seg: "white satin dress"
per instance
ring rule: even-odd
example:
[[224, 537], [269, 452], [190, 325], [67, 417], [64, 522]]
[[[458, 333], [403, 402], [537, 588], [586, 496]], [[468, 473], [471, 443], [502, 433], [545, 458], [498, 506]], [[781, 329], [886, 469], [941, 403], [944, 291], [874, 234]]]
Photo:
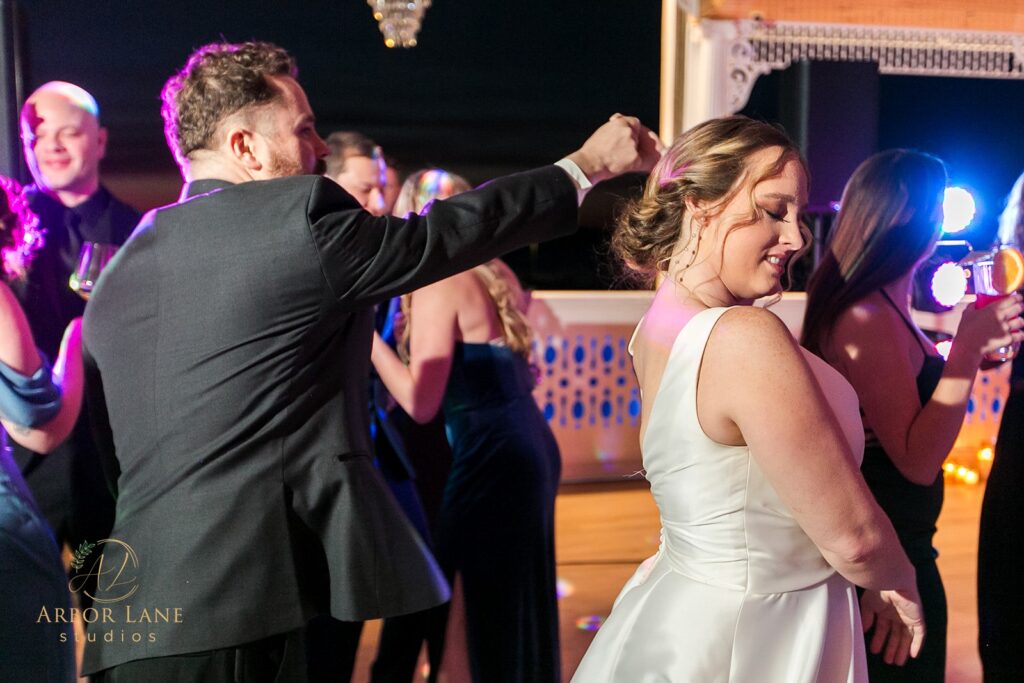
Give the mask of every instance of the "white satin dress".
[[[852, 585], [828, 564], [773, 489], [747, 447], [723, 446], [707, 437], [698, 423], [696, 411], [697, 374], [710, 331], [727, 308], [714, 308], [698, 313], [680, 332], [671, 350], [642, 443], [643, 464], [662, 520], [661, 545], [656, 555], [644, 562], [624, 586], [572, 679], [576, 683], [709, 683], [740, 682], [773, 683], [831, 683], [868, 681], [857, 595]], [[816, 356], [805, 354], [858, 460], [863, 456], [863, 433], [856, 394], [843, 377]]]

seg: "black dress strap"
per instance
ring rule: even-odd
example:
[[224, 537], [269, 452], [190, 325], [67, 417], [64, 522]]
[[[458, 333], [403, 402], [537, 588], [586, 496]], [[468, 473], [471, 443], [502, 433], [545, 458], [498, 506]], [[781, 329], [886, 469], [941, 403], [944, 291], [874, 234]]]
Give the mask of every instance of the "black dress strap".
[[886, 291], [883, 288], [879, 290], [883, 296], [896, 311], [900, 318], [906, 325], [912, 336], [918, 343], [924, 353], [926, 358], [932, 355], [932, 351], [925, 346], [921, 339], [918, 329], [908, 317], [904, 315], [902, 309], [898, 307]]

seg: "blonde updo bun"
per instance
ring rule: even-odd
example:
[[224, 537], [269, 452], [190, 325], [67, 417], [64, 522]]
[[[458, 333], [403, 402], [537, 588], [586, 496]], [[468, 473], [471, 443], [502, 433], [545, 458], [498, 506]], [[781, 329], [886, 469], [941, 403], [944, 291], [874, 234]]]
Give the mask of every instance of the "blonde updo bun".
[[[649, 284], [659, 272], [665, 272], [680, 240], [689, 208], [700, 204], [712, 212], [729, 201], [740, 189], [752, 155], [766, 148], [777, 147], [782, 149], [778, 162], [771, 167], [765, 177], [779, 172], [786, 161], [795, 158], [807, 169], [798, 149], [781, 128], [742, 116], [729, 116], [708, 121], [696, 126], [677, 138], [651, 173], [639, 198], [627, 204], [612, 235], [611, 246], [613, 253], [644, 283]], [[756, 178], [750, 187], [764, 178]]]

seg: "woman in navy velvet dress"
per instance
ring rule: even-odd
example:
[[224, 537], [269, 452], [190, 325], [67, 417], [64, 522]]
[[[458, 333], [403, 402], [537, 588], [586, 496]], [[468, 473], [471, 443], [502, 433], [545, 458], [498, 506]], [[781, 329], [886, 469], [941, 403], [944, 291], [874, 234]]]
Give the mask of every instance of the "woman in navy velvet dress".
[[[969, 306], [964, 312], [946, 362], [911, 318], [910, 289], [916, 267], [930, 255], [940, 235], [946, 174], [941, 160], [927, 154], [899, 149], [878, 153], [861, 164], [848, 181], [823, 260], [810, 280], [802, 343], [844, 375], [857, 392], [864, 421], [866, 446], [861, 471], [875, 498], [891, 520], [905, 552], [914, 565], [928, 633], [918, 657], [895, 667], [890, 652], [882, 648], [885, 632], [876, 628], [867, 634], [869, 679], [873, 681], [943, 683], [946, 657], [947, 606], [932, 541], [943, 500], [942, 464], [954, 443], [963, 420], [974, 378], [986, 352], [1022, 338], [1021, 297], [1014, 295], [980, 310]], [[870, 590], [860, 598], [867, 627], [884, 608]]]
[[526, 298], [513, 273], [498, 260], [415, 291], [406, 309], [407, 366], [379, 336], [374, 339], [372, 357], [376, 370], [396, 401], [417, 421], [427, 421], [443, 409], [453, 460], [435, 533], [438, 561], [460, 588], [465, 616], [467, 666], [475, 682], [542, 682], [560, 679], [554, 548], [554, 502], [560, 471], [559, 447], [531, 394], [535, 383], [528, 359], [530, 334], [524, 315]]

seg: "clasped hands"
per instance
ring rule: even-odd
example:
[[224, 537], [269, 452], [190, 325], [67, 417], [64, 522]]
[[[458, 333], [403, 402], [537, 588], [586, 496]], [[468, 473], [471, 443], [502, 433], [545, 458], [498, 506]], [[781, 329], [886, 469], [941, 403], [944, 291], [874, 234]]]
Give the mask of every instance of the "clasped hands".
[[628, 172], [649, 172], [660, 159], [666, 148], [656, 134], [641, 123], [638, 118], [616, 113], [587, 139], [579, 150], [566, 157], [577, 165], [594, 185], [603, 180]]

